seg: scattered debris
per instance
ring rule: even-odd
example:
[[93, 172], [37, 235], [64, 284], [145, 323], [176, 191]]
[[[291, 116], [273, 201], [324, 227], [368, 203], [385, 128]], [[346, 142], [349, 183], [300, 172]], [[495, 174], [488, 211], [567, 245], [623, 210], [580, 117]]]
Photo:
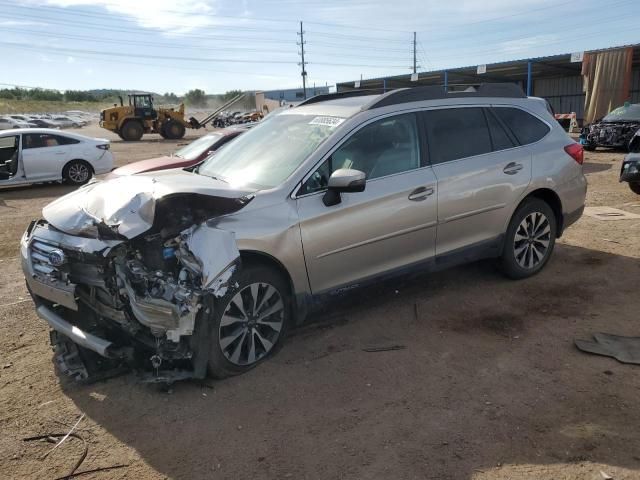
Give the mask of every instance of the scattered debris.
[[88, 453], [88, 445], [85, 439], [76, 433], [74, 431], [85, 416], [84, 412], [73, 426], [68, 433], [49, 433], [32, 437], [22, 438], [26, 442], [44, 440], [48, 442], [55, 442], [55, 439], [61, 437], [54, 447], [44, 454], [42, 458], [43, 460], [69, 438], [75, 438], [79, 440], [83, 443], [83, 451], [81, 455], [69, 472], [65, 475], [56, 478], [53, 480], [68, 480], [83, 475], [121, 468], [129, 466], [125, 464], [121, 464], [105, 467], [101, 467], [93, 469], [77, 472], [77, 470], [87, 457]]
[[574, 342], [577, 348], [585, 352], [600, 355], [612, 357], [622, 363], [636, 364], [640, 365], [640, 337], [627, 337], [601, 333], [597, 333], [593, 335], [595, 341], [575, 340]]
[[604, 480], [613, 480], [614, 477], [613, 477], [609, 475], [605, 472], [601, 470], [600, 473], [600, 474]]
[[363, 348], [362, 350], [366, 352], [372, 353], [377, 352], [392, 351], [405, 349], [407, 347], [404, 345], [390, 345], [392, 346], [373, 347]]
[[85, 414], [83, 413], [70, 430], [55, 446], [46, 453], [44, 454], [43, 459], [45, 458], [54, 451], [71, 435], [78, 425], [84, 418]]
[[[24, 438], [23, 441], [27, 442], [31, 441], [44, 440], [50, 441], [57, 437], [61, 437], [65, 438], [71, 437], [75, 438], [79, 440], [83, 443], [83, 452], [78, 460], [66, 476], [60, 477], [65, 479], [72, 478], [73, 474], [79, 467], [85, 459], [88, 453], [88, 447], [86, 441], [82, 437], [74, 433], [70, 432], [66, 434], [60, 433], [52, 433], [31, 437]], [[58, 442], [59, 445], [62, 442]]]
[[4, 365], [3, 364], [3, 369], [7, 369], [12, 367], [14, 363], [10, 362], [8, 363]]
[[606, 238], [604, 238], [601, 240], [608, 242], [617, 244], [621, 244], [621, 242], [614, 240]]

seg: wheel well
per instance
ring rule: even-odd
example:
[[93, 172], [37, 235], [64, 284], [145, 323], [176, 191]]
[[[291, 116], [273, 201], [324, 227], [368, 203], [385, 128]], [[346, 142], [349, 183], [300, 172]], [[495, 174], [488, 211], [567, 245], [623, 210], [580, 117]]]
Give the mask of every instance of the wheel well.
[[87, 161], [83, 159], [72, 159], [65, 164], [62, 170], [64, 176], [64, 173], [69, 166], [70, 165], [74, 162], [81, 162], [87, 165], [90, 170], [92, 174], [96, 172], [95, 171], [92, 165]]
[[554, 213], [557, 225], [557, 237], [559, 238], [563, 232], [563, 221], [564, 219], [562, 211], [562, 204], [560, 199], [556, 193], [550, 189], [542, 188], [531, 192], [523, 201], [523, 202], [528, 198], [534, 197], [543, 200], [550, 206]]
[[144, 126], [143, 123], [140, 119], [136, 118], [127, 118], [123, 120], [123, 121], [120, 128], [124, 128], [128, 123], [133, 122], [138, 123], [144, 130]]
[[292, 296], [294, 292], [292, 280], [287, 270], [282, 263], [270, 255], [261, 252], [251, 251], [241, 251], [240, 256], [243, 263], [249, 263], [254, 265], [259, 264], [276, 270], [285, 280], [289, 288], [289, 292]]

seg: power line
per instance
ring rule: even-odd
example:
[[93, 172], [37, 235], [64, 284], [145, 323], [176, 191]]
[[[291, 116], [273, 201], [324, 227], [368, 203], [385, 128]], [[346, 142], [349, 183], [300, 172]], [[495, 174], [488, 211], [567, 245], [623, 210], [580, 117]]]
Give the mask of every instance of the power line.
[[2, 30], [20, 33], [26, 33], [39, 38], [47, 38], [51, 37], [86, 41], [100, 43], [110, 43], [127, 45], [132, 46], [143, 46], [169, 48], [185, 49], [186, 48], [224, 53], [228, 51], [242, 51], [262, 53], [277, 53], [290, 54], [291, 50], [275, 50], [271, 48], [265, 49], [252, 48], [248, 47], [232, 47], [214, 48], [197, 45], [191, 45], [160, 42], [150, 42], [126, 40], [122, 40], [111, 38], [72, 34], [54, 33], [49, 33], [33, 30], [10, 27], [3, 27]]
[[[238, 59], [218, 58], [190, 57], [177, 57], [162, 55], [137, 54], [99, 51], [95, 50], [85, 50], [65, 48], [61, 48], [46, 46], [37, 50], [44, 53], [53, 52], [63, 52], [69, 55], [86, 55], [109, 56], [132, 58], [153, 59], [179, 61], [186, 61], [212, 63], [241, 63], [252, 64], [257, 63], [270, 64], [293, 65], [297, 63], [293, 61], [275, 60]], [[328, 62], [313, 62], [314, 65], [363, 67], [372, 68], [407, 68], [402, 66], [382, 65], [359, 64]], [[0, 42], [0, 45], [4, 45], [8, 47], [33, 48], [33, 46], [21, 43], [9, 42]]]
[[[79, 24], [75, 22], [64, 21], [60, 19], [53, 19], [46, 17], [22, 14], [16, 14], [8, 15], [4, 12], [0, 12], [0, 18], [15, 19], [15, 16], [32, 20], [34, 19], [57, 25], [62, 25], [67, 27], [118, 32], [125, 32], [140, 35], [148, 36], [149, 32], [138, 29], [122, 27], [107, 27], [102, 24], [86, 22]], [[261, 42], [265, 42], [285, 44], [291, 44], [288, 40], [262, 37], [230, 36], [231, 35], [222, 36], [199, 34], [192, 34], [172, 32], [172, 36], [197, 39], [202, 40], [210, 39], [222, 42], [244, 40], [253, 40]]]

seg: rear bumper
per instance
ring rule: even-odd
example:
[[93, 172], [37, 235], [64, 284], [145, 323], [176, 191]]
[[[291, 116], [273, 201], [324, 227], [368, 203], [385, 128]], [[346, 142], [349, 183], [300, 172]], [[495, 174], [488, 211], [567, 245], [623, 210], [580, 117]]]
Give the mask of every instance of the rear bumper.
[[579, 220], [582, 215], [584, 211], [584, 205], [570, 213], [564, 214], [563, 223], [563, 231], [570, 226]]

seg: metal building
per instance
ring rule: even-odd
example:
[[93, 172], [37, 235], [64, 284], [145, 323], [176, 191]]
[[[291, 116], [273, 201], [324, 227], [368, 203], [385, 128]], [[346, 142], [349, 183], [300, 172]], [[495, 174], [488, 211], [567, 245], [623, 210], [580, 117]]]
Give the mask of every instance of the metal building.
[[640, 44], [633, 45], [585, 52], [570, 53], [550, 56], [516, 60], [491, 64], [470, 66], [402, 75], [339, 83], [335, 86], [338, 92], [355, 89], [380, 89], [384, 91], [396, 88], [412, 87], [422, 85], [442, 85], [450, 89], [487, 82], [514, 82], [520, 85], [528, 95], [546, 98], [557, 113], [576, 113], [579, 122], [582, 123], [585, 113], [585, 103], [588, 89], [582, 69], [583, 61], [589, 54], [594, 55], [620, 50], [628, 51], [629, 64], [626, 73], [628, 86], [624, 98], [635, 103], [640, 102]]

